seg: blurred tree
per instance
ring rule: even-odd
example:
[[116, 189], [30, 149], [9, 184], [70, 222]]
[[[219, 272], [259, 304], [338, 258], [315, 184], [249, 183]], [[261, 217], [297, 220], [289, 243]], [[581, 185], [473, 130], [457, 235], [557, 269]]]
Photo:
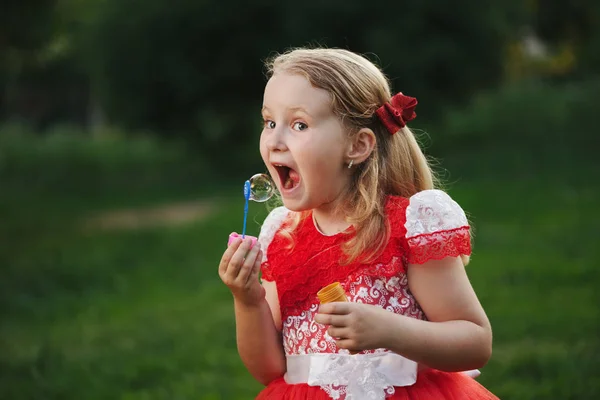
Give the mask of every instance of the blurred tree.
[[560, 0], [530, 0], [529, 8], [531, 24], [533, 31], [543, 43], [549, 47], [547, 62], [542, 71], [551, 76], [568, 77], [596, 75], [600, 72], [600, 2], [593, 0], [578, 0], [574, 1]]
[[395, 89], [414, 94], [421, 100], [420, 113], [428, 120], [436, 119], [445, 106], [459, 104], [481, 89], [493, 87], [503, 79], [504, 52], [507, 45], [516, 35], [517, 28], [523, 19], [523, 10], [518, 1], [481, 2], [476, 0], [464, 0], [453, 3], [451, 8], [436, 1], [402, 2], [386, 2], [374, 12], [364, 13], [363, 22], [368, 27], [362, 36], [361, 48], [379, 55], [388, 75], [392, 77]]
[[48, 42], [52, 28], [52, 11], [57, 0], [38, 0], [32, 1], [10, 0], [3, 0], [0, 15], [0, 54], [3, 60], [5, 60], [10, 50], [21, 51], [25, 52], [37, 50], [42, 47]]
[[82, 70], [77, 71], [74, 64], [73, 53], [69, 36], [57, 11], [60, 0], [35, 0], [25, 1], [9, 0], [3, 2], [0, 14], [0, 118], [21, 119], [41, 129], [58, 122], [79, 120], [83, 123], [85, 110], [85, 94], [87, 90], [87, 81]]
[[142, 3], [132, 0], [103, 0], [93, 14], [90, 22], [78, 35], [82, 59], [91, 77], [93, 90], [113, 122], [131, 127], [155, 129], [169, 135], [188, 135], [197, 140], [205, 154], [214, 155], [222, 148], [243, 150], [253, 142], [260, 129], [259, 110], [264, 80], [262, 62], [273, 51], [283, 51], [290, 47], [312, 45], [347, 48], [356, 52], [377, 54], [381, 59], [374, 59], [393, 80], [394, 88], [419, 97], [422, 101], [421, 111], [425, 117], [435, 118], [444, 104], [462, 101], [478, 89], [496, 84], [502, 78], [503, 50], [519, 22], [517, 15], [520, 9], [516, 0], [496, 2], [493, 7], [477, 0], [464, 0], [453, 6], [457, 13], [436, 1], [406, 2], [381, 1], [375, 4], [334, 0], [326, 2], [311, 0], [296, 2], [225, 0], [221, 1], [175, 0], [148, 0]]
[[[169, 135], [184, 136], [200, 144], [199, 149], [207, 156], [221, 156], [220, 148], [241, 149], [253, 142], [252, 133], [259, 132], [258, 107], [263, 80], [261, 76], [261, 57], [265, 56], [262, 45], [269, 40], [264, 31], [252, 28], [266, 17], [268, 10], [259, 3], [182, 0], [171, 2], [160, 0], [148, 0], [141, 7], [139, 2], [130, 0], [106, 0], [93, 16], [81, 36], [82, 59], [92, 79], [92, 89], [97, 95], [111, 122], [131, 128], [148, 128]], [[242, 149], [237, 156], [244, 155]], [[231, 165], [231, 159], [225, 163]]]
[[534, 26], [537, 33], [541, 38], [557, 48], [568, 46], [575, 50], [577, 61], [577, 67], [574, 72], [578, 75], [596, 74], [600, 73], [600, 2], [593, 0], [579, 0], [575, 1], [559, 0], [537, 0], [534, 17]]
[[26, 2], [18, 0], [5, 0], [0, 7], [0, 118], [6, 111], [6, 106], [14, 92], [15, 83], [21, 70], [32, 67], [37, 61], [37, 51], [48, 43], [49, 33], [52, 29], [52, 21], [49, 15], [54, 5], [55, 0], [41, 0], [33, 2]]

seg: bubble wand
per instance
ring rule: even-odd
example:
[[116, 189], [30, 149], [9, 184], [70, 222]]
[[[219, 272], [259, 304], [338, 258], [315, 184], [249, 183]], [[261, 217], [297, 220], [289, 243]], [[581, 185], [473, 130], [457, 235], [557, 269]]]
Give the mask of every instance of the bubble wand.
[[244, 185], [244, 199], [245, 197], [244, 212], [243, 222], [242, 239], [246, 238], [245, 237], [245, 235], [247, 223], [247, 218], [249, 201], [251, 193], [251, 185], [250, 180], [247, 180]]
[[232, 243], [235, 238], [240, 237], [243, 239], [247, 236], [252, 239], [252, 246], [256, 243], [257, 238], [246, 234], [247, 219], [249, 204], [249, 199], [258, 202], [264, 202], [270, 199], [274, 193], [275, 189], [275, 186], [270, 177], [264, 174], [256, 174], [244, 183], [244, 206], [243, 227], [242, 234], [234, 233], [230, 234], [229, 238], [228, 245]]

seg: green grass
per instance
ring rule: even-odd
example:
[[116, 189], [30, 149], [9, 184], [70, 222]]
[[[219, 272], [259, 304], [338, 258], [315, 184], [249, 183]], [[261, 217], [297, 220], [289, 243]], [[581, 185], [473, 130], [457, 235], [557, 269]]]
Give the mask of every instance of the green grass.
[[[600, 380], [596, 372], [600, 366], [600, 312], [598, 306], [600, 299], [597, 289], [600, 278], [597, 261], [599, 256], [594, 223], [600, 216], [597, 206], [600, 193], [591, 188], [580, 188], [573, 192], [569, 183], [559, 181], [550, 186], [521, 182], [487, 185], [480, 182], [476, 185], [459, 185], [456, 191], [464, 207], [472, 211], [476, 232], [474, 253], [469, 271], [473, 283], [493, 325], [494, 333], [494, 356], [479, 379], [503, 399], [593, 399], [600, 395]], [[507, 196], [507, 189], [514, 194]]]
[[[260, 387], [247, 376], [235, 352], [234, 324], [229, 295], [217, 281], [216, 266], [219, 250], [224, 248], [228, 233], [241, 225], [241, 203], [227, 198], [215, 198], [221, 210], [199, 224], [135, 231], [78, 233], [74, 224], [47, 237], [38, 237], [28, 250], [11, 253], [8, 281], [5, 268], [2, 300], [5, 317], [0, 328], [0, 398], [15, 399], [199, 398], [245, 398]], [[250, 224], [249, 233], [257, 234], [258, 224]], [[232, 384], [229, 377], [240, 377]]]
[[[45, 196], [3, 196], [0, 200], [0, 307], [3, 313], [0, 328], [0, 399], [250, 399], [262, 388], [246, 371], [237, 355], [231, 296], [215, 272], [229, 232], [241, 229], [242, 201], [238, 186], [179, 186], [177, 191], [164, 178], [127, 191], [112, 191], [109, 186], [97, 189], [103, 196], [73, 196], [70, 192], [48, 190]], [[450, 194], [466, 209], [475, 228], [474, 253], [467, 271], [494, 327], [494, 355], [478, 380], [503, 399], [595, 399], [600, 397], [600, 310], [597, 226], [600, 189], [578, 172], [596, 173], [595, 166], [582, 163], [555, 173], [510, 176], [510, 170], [491, 177], [477, 171], [490, 158], [482, 154], [480, 159], [460, 160], [468, 166], [451, 171], [460, 178], [450, 188]], [[81, 229], [80, 220], [91, 212], [124, 205], [141, 206], [196, 197], [212, 202], [216, 208], [206, 219], [181, 225], [110, 231]], [[249, 234], [258, 234], [259, 221], [266, 215], [264, 205], [251, 204]]]

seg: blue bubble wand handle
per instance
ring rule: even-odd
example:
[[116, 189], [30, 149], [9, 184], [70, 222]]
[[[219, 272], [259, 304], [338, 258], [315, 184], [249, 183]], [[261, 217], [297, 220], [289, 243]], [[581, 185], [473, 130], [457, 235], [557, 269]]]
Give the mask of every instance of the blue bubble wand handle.
[[244, 211], [243, 226], [242, 235], [242, 239], [245, 238], [246, 225], [247, 221], [248, 207], [251, 191], [251, 185], [249, 180], [247, 180], [244, 185], [244, 196], [245, 200]]

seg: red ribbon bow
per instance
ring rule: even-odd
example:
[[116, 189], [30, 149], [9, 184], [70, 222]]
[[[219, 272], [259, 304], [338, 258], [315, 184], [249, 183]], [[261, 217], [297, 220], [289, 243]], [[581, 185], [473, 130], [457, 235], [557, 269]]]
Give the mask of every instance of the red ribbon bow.
[[386, 103], [376, 110], [376, 114], [392, 136], [394, 134], [402, 128], [405, 127], [408, 122], [416, 118], [415, 108], [418, 103], [416, 98], [404, 95], [400, 92], [392, 97], [390, 101]]

